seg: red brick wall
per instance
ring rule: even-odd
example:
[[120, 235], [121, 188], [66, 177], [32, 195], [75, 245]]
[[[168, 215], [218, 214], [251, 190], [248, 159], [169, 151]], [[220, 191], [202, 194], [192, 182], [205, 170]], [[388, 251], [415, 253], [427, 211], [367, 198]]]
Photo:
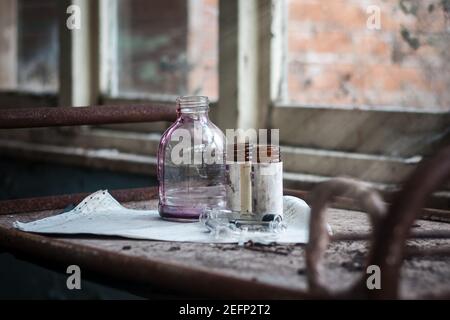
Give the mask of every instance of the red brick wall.
[[[441, 5], [442, 0], [288, 0], [289, 6], [288, 34], [289, 38], [289, 55], [288, 82], [289, 100], [304, 104], [367, 106], [395, 107], [433, 109], [450, 109], [450, 23], [449, 16]], [[369, 30], [366, 25], [370, 15], [366, 10], [369, 5], [376, 5], [380, 8], [381, 30]], [[415, 49], [415, 39], [420, 43]], [[409, 33], [401, 31], [405, 28]]]
[[198, 0], [194, 1], [190, 1], [188, 23], [189, 27], [188, 42], [188, 59], [190, 67], [188, 81], [188, 90], [189, 94], [200, 94], [209, 96], [213, 100], [218, 98], [218, 37], [219, 29], [218, 21], [219, 17], [218, 12], [218, 0]]

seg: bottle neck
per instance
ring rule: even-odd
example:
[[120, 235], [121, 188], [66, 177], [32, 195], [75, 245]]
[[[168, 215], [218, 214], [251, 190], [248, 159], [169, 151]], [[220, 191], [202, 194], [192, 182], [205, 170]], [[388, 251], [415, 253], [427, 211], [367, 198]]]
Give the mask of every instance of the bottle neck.
[[179, 117], [184, 118], [188, 118], [199, 119], [203, 118], [207, 119], [209, 110], [209, 101], [207, 97], [203, 96], [186, 96], [177, 98], [177, 112]]

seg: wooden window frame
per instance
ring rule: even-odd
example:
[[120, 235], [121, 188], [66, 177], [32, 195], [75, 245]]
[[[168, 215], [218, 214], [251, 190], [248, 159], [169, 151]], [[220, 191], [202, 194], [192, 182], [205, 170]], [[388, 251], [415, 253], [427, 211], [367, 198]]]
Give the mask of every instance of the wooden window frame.
[[[282, 98], [286, 94], [287, 52], [287, 6], [284, 0], [219, 0], [219, 100], [212, 104], [212, 118], [222, 128], [279, 128], [287, 179], [296, 187], [309, 186], [336, 173], [353, 174], [387, 186], [400, 182], [419, 162], [422, 155], [426, 155], [437, 146], [449, 141], [450, 112], [390, 109], [343, 108], [286, 104]], [[89, 23], [85, 31], [78, 34], [61, 32], [60, 96], [23, 93], [0, 93], [0, 98], [10, 106], [19, 105], [30, 106], [35, 102], [43, 106], [112, 104], [119, 103], [174, 103], [174, 97], [165, 95], [136, 97], [122, 96], [118, 93], [114, 75], [117, 58], [107, 48], [115, 47], [117, 0], [64, 0], [61, 7], [66, 7], [72, 3], [84, 6], [84, 17]], [[151, 174], [159, 135], [151, 132], [161, 132], [168, 124], [131, 124], [102, 126], [71, 131], [50, 128], [47, 133], [37, 134], [35, 130], [2, 132], [3, 140], [19, 140], [17, 147], [18, 152], [51, 161], [57, 160], [56, 153], [65, 154], [76, 151], [63, 149], [68, 143], [72, 149], [78, 146], [91, 150], [114, 148], [120, 151], [115, 160], [103, 159], [105, 163], [112, 160], [122, 165], [124, 170]], [[81, 162], [90, 166], [101, 166], [100, 156], [87, 152]], [[51, 144], [57, 148], [49, 148], [48, 156], [43, 152], [34, 150], [33, 144]], [[147, 162], [138, 157], [133, 160], [132, 156], [144, 153], [151, 156]], [[89, 63], [77, 58], [77, 54], [89, 58]], [[14, 147], [11, 143], [6, 148], [13, 153]], [[65, 18], [60, 23], [65, 29]], [[110, 165], [114, 170], [121, 166]]]

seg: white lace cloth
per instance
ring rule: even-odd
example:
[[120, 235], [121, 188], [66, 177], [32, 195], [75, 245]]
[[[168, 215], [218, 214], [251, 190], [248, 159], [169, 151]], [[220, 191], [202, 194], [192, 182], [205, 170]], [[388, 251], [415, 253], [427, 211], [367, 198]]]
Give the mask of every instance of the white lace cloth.
[[18, 229], [28, 232], [48, 234], [87, 234], [113, 236], [118, 236], [127, 238], [169, 241], [210, 243], [230, 243], [243, 242], [251, 240], [255, 242], [300, 243], [306, 243], [308, 239], [309, 208], [303, 200], [289, 196], [284, 197], [285, 220], [288, 224], [288, 229], [277, 235], [261, 237], [250, 233], [237, 237], [232, 235], [215, 239], [200, 222], [188, 223], [173, 222], [162, 220], [156, 210], [137, 210], [125, 208], [105, 190], [101, 190], [94, 193], [86, 198], [77, 206], [73, 210], [57, 215], [27, 223], [16, 221], [13, 225]]

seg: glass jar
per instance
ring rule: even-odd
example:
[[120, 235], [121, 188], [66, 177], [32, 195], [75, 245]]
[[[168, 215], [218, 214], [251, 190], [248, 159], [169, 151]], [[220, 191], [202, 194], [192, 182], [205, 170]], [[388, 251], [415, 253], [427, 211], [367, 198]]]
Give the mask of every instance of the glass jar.
[[277, 145], [258, 145], [254, 149], [256, 154], [252, 156], [256, 160], [253, 164], [253, 186], [254, 190], [253, 194], [254, 208], [254, 212], [261, 218], [267, 215], [283, 216], [283, 164], [281, 160], [280, 147]]
[[224, 208], [226, 204], [225, 171], [225, 137], [222, 131], [210, 121], [208, 116], [209, 108], [209, 101], [207, 97], [201, 96], [185, 96], [177, 99], [177, 108], [178, 117], [174, 124], [170, 126], [162, 136], [158, 151], [159, 213], [162, 218], [177, 221], [197, 221], [201, 213], [206, 209]]

